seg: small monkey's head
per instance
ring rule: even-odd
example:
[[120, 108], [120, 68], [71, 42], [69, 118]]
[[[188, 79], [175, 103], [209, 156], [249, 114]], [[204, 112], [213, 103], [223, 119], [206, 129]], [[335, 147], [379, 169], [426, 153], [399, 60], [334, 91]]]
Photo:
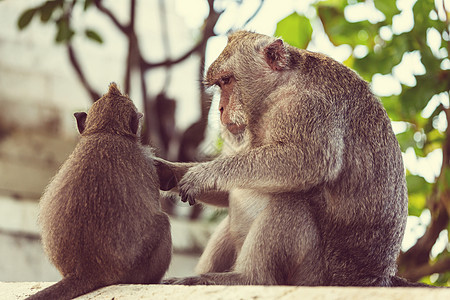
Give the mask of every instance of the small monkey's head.
[[244, 131], [248, 123], [248, 119], [264, 106], [264, 101], [280, 82], [280, 76], [282, 72], [289, 69], [289, 46], [284, 44], [282, 40], [260, 34], [244, 31], [238, 31], [229, 36], [227, 45], [223, 51], [208, 69], [205, 79], [205, 86], [218, 86], [221, 90], [219, 107], [221, 123], [233, 134], [237, 135]]
[[122, 94], [115, 83], [111, 83], [108, 92], [105, 94], [93, 104], [87, 113], [83, 112], [78, 112], [74, 114], [80, 134], [84, 135], [88, 135], [93, 133], [104, 132], [112, 133], [135, 138], [137, 135], [139, 127], [139, 120], [143, 115], [138, 112], [134, 104], [127, 96]]

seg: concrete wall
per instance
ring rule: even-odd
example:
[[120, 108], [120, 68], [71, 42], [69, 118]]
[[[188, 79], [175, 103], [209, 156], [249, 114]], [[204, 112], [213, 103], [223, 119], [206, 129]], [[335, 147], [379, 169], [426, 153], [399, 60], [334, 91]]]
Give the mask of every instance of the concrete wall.
[[[259, 286], [175, 286], [153, 285], [118, 285], [104, 288], [83, 296], [76, 298], [80, 300], [96, 299], [94, 300], [108, 300], [113, 299], [117, 300], [134, 299], [151, 299], [155, 300], [160, 299], [206, 299], [210, 300], [219, 299], [223, 300], [248, 299], [275, 299], [279, 300], [296, 299], [311, 299], [316, 300], [320, 299], [335, 300], [341, 299], [350, 300], [356, 299], [373, 300], [386, 299], [409, 300], [427, 300], [450, 299], [450, 289], [404, 288], [353, 288], [323, 287]], [[27, 296], [34, 293], [47, 286], [51, 283], [8, 283], [10, 284], [0, 283], [0, 299], [23, 299]]]

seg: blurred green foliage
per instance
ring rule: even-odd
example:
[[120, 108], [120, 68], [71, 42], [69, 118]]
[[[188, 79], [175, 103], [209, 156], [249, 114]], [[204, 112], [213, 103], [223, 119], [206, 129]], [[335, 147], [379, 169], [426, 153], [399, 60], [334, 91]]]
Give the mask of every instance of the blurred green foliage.
[[284, 35], [282, 34], [288, 32], [290, 33], [284, 37], [286, 42], [299, 48], [306, 48], [306, 47], [311, 39], [313, 30], [311, 25], [309, 19], [304, 16], [298, 14], [294, 12], [294, 13], [285, 18], [278, 23], [275, 35]]
[[[29, 26], [34, 17], [40, 16], [40, 21], [45, 24], [55, 24], [57, 29], [55, 37], [55, 42], [60, 43], [66, 43], [71, 41], [76, 32], [72, 27], [70, 22], [71, 12], [78, 1], [73, 1], [71, 2], [63, 0], [49, 0], [39, 5], [25, 10], [20, 16], [18, 20], [18, 27], [21, 31]], [[101, 37], [95, 30], [89, 28], [84, 30], [84, 35], [95, 42], [102, 43], [103, 41]], [[79, 3], [83, 5], [84, 12], [91, 7], [94, 1], [95, 0], [86, 0]]]

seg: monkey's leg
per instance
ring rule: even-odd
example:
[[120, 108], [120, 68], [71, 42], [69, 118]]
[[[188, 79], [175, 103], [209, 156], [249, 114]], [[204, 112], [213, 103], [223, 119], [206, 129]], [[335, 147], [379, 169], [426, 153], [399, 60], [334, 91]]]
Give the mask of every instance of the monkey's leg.
[[[228, 272], [233, 266], [236, 259], [236, 250], [232, 239], [229, 232], [229, 216], [227, 216], [218, 226], [208, 242], [208, 243], [196, 267], [196, 273], [201, 274], [215, 272]], [[162, 281], [167, 284], [176, 284], [183, 278], [170, 278]]]
[[170, 224], [167, 216], [165, 215], [155, 215], [154, 218], [156, 223], [160, 226], [158, 234], [154, 233], [155, 228], [148, 227], [146, 232], [142, 237], [145, 241], [141, 256], [137, 257], [128, 275], [123, 283], [128, 283], [151, 284], [160, 283], [170, 264], [172, 252], [172, 245], [170, 231]]
[[305, 285], [313, 286], [325, 284], [325, 268], [320, 237], [317, 226], [305, 200], [296, 201], [290, 198], [288, 201], [278, 200], [271, 202], [271, 207], [262, 212], [252, 225], [238, 257], [233, 271], [225, 273], [207, 273], [199, 276], [186, 278], [172, 282], [173, 284], [192, 285]]
[[200, 274], [214, 272], [225, 272], [230, 271], [236, 260], [236, 250], [229, 231], [229, 216], [227, 216], [218, 226], [208, 242], [207, 246], [202, 254], [196, 267], [196, 273]]

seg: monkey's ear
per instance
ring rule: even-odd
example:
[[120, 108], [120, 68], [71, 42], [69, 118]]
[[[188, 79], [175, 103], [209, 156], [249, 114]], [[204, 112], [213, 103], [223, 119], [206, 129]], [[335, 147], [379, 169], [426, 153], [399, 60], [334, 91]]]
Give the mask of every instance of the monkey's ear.
[[120, 91], [115, 82], [111, 82], [109, 86], [108, 94], [109, 93], [111, 95], [115, 95], [122, 96], [121, 92]]
[[87, 116], [87, 113], [83, 112], [75, 112], [74, 115], [77, 121], [77, 125], [79, 133], [82, 134], [85, 129], [85, 124]]
[[164, 191], [168, 191], [177, 186], [178, 181], [177, 180], [175, 172], [174, 172], [170, 166], [159, 160], [155, 159], [155, 164], [157, 171], [159, 179], [160, 185], [160, 189]]
[[264, 57], [266, 61], [271, 68], [271, 69], [275, 71], [279, 71], [284, 69], [287, 67], [288, 61], [288, 51], [285, 46], [282, 40], [281, 39], [277, 39], [277, 40], [273, 42], [269, 45], [264, 48]]
[[139, 121], [143, 116], [143, 114], [139, 112], [136, 112], [136, 113], [132, 115], [130, 122], [130, 128], [133, 134], [137, 134], [139, 127]]

